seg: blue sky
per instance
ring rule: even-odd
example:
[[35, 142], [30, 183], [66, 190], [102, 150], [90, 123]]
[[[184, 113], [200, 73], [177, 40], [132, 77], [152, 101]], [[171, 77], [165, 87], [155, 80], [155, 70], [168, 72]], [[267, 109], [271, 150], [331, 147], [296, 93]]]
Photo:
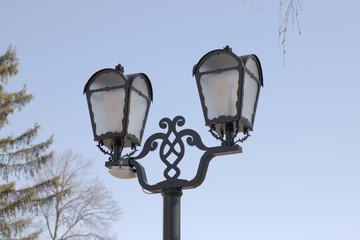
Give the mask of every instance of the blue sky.
[[[125, 73], [145, 72], [151, 80], [154, 96], [147, 123], [144, 138], [160, 130], [157, 123], [161, 118], [182, 115], [186, 118], [186, 128], [197, 129], [208, 147], [218, 145], [205, 128], [195, 81], [191, 74], [193, 65], [208, 51], [230, 45], [237, 55], [256, 54], [262, 63], [264, 82], [252, 135], [243, 145], [243, 154], [216, 158], [211, 162], [205, 182], [195, 190], [185, 190], [182, 199], [182, 239], [311, 240], [360, 239], [360, 166], [359, 159], [360, 111], [359, 78], [357, 72], [360, 52], [359, 1], [315, 1], [301, 0], [303, 10], [300, 15], [301, 37], [297, 33], [297, 29], [290, 26], [286, 42], [285, 67], [278, 36], [279, 1], [231, 1], [187, 1], [93, 1], [0, 0], [0, 14], [2, 18], [0, 50], [3, 54], [10, 43], [16, 46], [20, 60], [20, 71], [8, 87], [17, 89], [25, 83], [36, 97], [29, 106], [11, 119], [12, 123], [6, 130], [15, 134], [37, 122], [42, 126], [39, 140], [55, 134], [54, 148], [58, 153], [71, 148], [94, 162], [93, 176], [97, 175], [111, 189], [123, 212], [120, 219], [112, 225], [120, 239], [160, 239], [162, 235], [162, 196], [144, 194], [136, 179], [122, 180], [111, 177], [104, 165], [107, 158], [94, 145], [83, 87], [91, 75], [102, 68], [113, 67], [119, 63], [125, 66]], [[156, 180], [157, 159], [152, 157], [143, 161]], [[190, 163], [198, 161], [198, 152], [190, 150], [186, 157]]]

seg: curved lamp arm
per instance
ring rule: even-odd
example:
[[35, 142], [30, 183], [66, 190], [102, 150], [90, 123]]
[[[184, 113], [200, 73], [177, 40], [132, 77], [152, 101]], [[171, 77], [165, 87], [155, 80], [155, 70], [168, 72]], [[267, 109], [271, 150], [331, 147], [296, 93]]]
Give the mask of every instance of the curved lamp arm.
[[[242, 152], [241, 146], [237, 145], [226, 147], [213, 147], [209, 148], [204, 145], [198, 133], [190, 129], [185, 129], [178, 132], [176, 126], [182, 127], [185, 123], [185, 119], [181, 116], [177, 116], [172, 121], [168, 118], [164, 118], [159, 122], [159, 126], [163, 129], [169, 128], [168, 129], [167, 133], [156, 133], [150, 136], [146, 141], [142, 150], [138, 156], [129, 158], [129, 165], [135, 167], [138, 177], [138, 181], [143, 188], [154, 193], [159, 193], [166, 189], [176, 188], [177, 189], [188, 189], [195, 188], [200, 185], [204, 181], [210, 160], [216, 156], [240, 153]], [[158, 148], [160, 142], [159, 154], [161, 160], [166, 166], [164, 173], [165, 180], [151, 186], [147, 181], [146, 173], [144, 168], [137, 160], [145, 157], [149, 152], [154, 151]], [[184, 157], [185, 147], [183, 138], [186, 138], [186, 141], [189, 146], [194, 146], [201, 150], [205, 151], [200, 160], [197, 172], [195, 176], [192, 180], [180, 179], [179, 177], [181, 172], [178, 165]], [[170, 163], [167, 159], [172, 153], [177, 157], [174, 162]], [[175, 138], [172, 142], [169, 138], [172, 133]], [[175, 172], [173, 175], [170, 175], [170, 171]]]

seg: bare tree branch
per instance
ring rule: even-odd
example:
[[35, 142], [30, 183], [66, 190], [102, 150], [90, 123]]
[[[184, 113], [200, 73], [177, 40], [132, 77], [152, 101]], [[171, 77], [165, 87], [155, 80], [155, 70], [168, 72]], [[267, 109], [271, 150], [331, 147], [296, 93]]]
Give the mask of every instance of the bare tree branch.
[[[289, 20], [291, 17], [292, 23], [292, 27], [294, 27], [294, 23], [296, 22], [297, 26], [298, 34], [301, 35], [301, 30], [299, 20], [299, 14], [302, 10], [302, 7], [300, 3], [300, 0], [279, 0], [279, 41], [281, 41], [281, 48], [283, 52], [283, 57], [284, 63], [285, 65], [285, 59], [286, 49], [285, 51], [286, 43], [286, 37], [288, 30], [288, 26]], [[283, 9], [286, 9], [284, 14]]]
[[42, 173], [37, 177], [36, 181], [42, 181], [47, 178], [51, 178], [58, 177], [58, 181], [56, 186], [50, 189], [49, 194], [54, 194], [56, 197], [54, 205], [50, 207], [44, 207], [41, 209], [42, 219], [45, 223], [48, 237], [54, 240], [77, 239], [108, 239], [109, 224], [118, 218], [121, 210], [113, 199], [111, 193], [97, 178], [87, 179], [87, 172], [91, 164], [89, 160], [85, 160], [77, 154], [69, 151], [59, 156], [56, 156], [53, 161], [45, 166]]

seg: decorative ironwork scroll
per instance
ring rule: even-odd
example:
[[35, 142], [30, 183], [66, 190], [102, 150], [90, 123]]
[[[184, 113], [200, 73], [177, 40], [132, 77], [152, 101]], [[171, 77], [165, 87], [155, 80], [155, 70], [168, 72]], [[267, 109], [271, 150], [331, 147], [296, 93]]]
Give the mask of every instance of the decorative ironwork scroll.
[[135, 145], [131, 147], [132, 151], [124, 155], [121, 155], [124, 147], [124, 143], [123, 139], [120, 139], [118, 144], [114, 143], [111, 149], [111, 151], [106, 150], [104, 147], [104, 143], [101, 141], [98, 142], [97, 146], [100, 150], [103, 153], [110, 156], [105, 164], [107, 167], [110, 166], [120, 166], [122, 165], [122, 161], [129, 159], [137, 150]]
[[[231, 134], [230, 140], [230, 144], [233, 145], [239, 142], [243, 143], [246, 140], [251, 136], [247, 128], [244, 128], [243, 131], [244, 136], [243, 137], [236, 140], [235, 140], [237, 136], [240, 131], [240, 127], [238, 121], [236, 124], [236, 128], [235, 132], [233, 131], [227, 133], [227, 134]], [[222, 146], [226, 146], [227, 144], [225, 137], [225, 130], [224, 128], [220, 129], [220, 134], [218, 134], [215, 130], [215, 125], [212, 125], [209, 130], [209, 131], [214, 138], [221, 141]]]
[[[205, 177], [208, 165], [211, 159], [216, 156], [221, 155], [237, 153], [241, 153], [241, 147], [237, 145], [226, 147], [222, 146], [209, 148], [204, 145], [198, 133], [191, 129], [184, 129], [178, 132], [177, 127], [181, 127], [185, 124], [185, 120], [183, 116], [178, 116], [171, 120], [168, 118], [163, 118], [159, 123], [160, 128], [167, 129], [167, 133], [156, 133], [150, 136], [146, 141], [142, 150], [138, 156], [132, 157], [129, 160], [129, 164], [135, 168], [138, 175], [139, 182], [143, 188], [154, 193], [159, 192], [165, 189], [174, 188], [185, 189], [198, 187], [201, 184]], [[148, 153], [156, 150], [159, 149], [160, 160], [165, 164], [164, 176], [166, 180], [150, 186], [147, 181], [145, 170], [141, 164], [136, 160], [144, 158]], [[188, 146], [194, 146], [203, 151], [205, 151], [200, 160], [199, 166], [195, 177], [191, 180], [181, 179], [179, 178], [181, 171], [177, 165], [184, 159], [185, 147], [184, 138]], [[173, 155], [175, 158], [172, 162]]]

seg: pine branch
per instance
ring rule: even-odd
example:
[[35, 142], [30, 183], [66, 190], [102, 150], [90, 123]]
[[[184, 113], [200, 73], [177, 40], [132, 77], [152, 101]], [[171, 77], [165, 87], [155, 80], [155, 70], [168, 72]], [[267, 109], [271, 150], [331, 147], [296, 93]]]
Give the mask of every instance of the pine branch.
[[7, 184], [0, 185], [0, 200], [3, 201], [8, 201], [8, 199], [9, 195], [13, 194], [15, 192], [14, 188], [15, 186], [15, 182], [11, 182], [9, 183], [5, 183]]
[[0, 231], [2, 235], [8, 239], [10, 236], [14, 236], [19, 234], [27, 227], [31, 224], [31, 220], [21, 219], [10, 223], [0, 220]]
[[21, 161], [26, 160], [27, 163], [33, 157], [38, 157], [44, 152], [48, 149], [53, 142], [53, 137], [50, 137], [47, 141], [25, 148], [20, 149], [14, 152], [8, 152], [0, 154], [0, 161], [4, 162], [7, 161], [8, 163], [16, 161]]
[[[38, 239], [41, 233], [41, 226], [34, 226], [32, 223], [32, 215], [37, 212], [40, 207], [50, 206], [58, 196], [55, 194], [51, 194], [51, 189], [58, 185], [58, 178], [47, 178], [47, 179], [34, 185], [20, 189], [15, 189], [15, 182], [6, 183], [0, 186], [0, 239], [15, 240], [27, 240]], [[34, 127], [15, 137], [11, 135], [0, 139], [0, 175], [3, 180], [8, 181], [8, 176], [14, 176], [20, 179], [20, 174], [26, 178], [32, 177], [45, 164], [53, 158], [53, 153], [46, 153], [53, 140], [51, 136], [47, 141], [37, 144], [32, 144], [40, 126], [36, 123]], [[0, 129], [10, 123], [8, 117], [16, 111], [20, 111], [32, 100], [33, 95], [26, 92], [26, 85], [19, 91], [10, 92], [6, 91], [5, 87], [8, 83], [9, 78], [18, 73], [18, 65], [19, 61], [16, 55], [16, 49], [10, 45], [8, 49], [4, 55], [0, 55]]]
[[19, 111], [33, 99], [32, 95], [26, 93], [26, 86], [24, 86], [22, 90], [18, 92], [11, 93], [7, 93], [2, 91], [0, 91], [0, 128], [4, 127], [5, 124], [9, 124], [8, 115], [13, 114], [15, 110]]
[[27, 162], [23, 163], [15, 164], [1, 164], [0, 162], [0, 174], [5, 181], [7, 181], [10, 175], [17, 176], [18, 179], [21, 175], [34, 176], [34, 174], [39, 172], [42, 166], [47, 162], [53, 158], [53, 153], [49, 153], [51, 154], [43, 155], [38, 157], [34, 156], [26, 156], [24, 157]]
[[0, 211], [0, 215], [2, 216], [11, 217], [15, 218], [18, 214], [24, 213], [27, 209], [28, 210], [31, 203], [31, 201], [36, 195], [36, 191], [32, 190], [33, 191], [29, 191], [24, 195], [20, 196], [14, 200], [9, 202], [4, 202], [1, 206]]
[[7, 138], [0, 139], [0, 151], [1, 149], [4, 153], [15, 148], [13, 147], [19, 147], [29, 145], [34, 140], [38, 133], [38, 131], [40, 128], [40, 127], [36, 122], [34, 126], [34, 127], [27, 130], [22, 134], [14, 138], [11, 136], [5, 137]]
[[15, 200], [7, 203], [8, 202], [3, 202], [3, 204], [1, 204], [0, 211], [0, 215], [5, 216], [8, 218], [12, 218], [15, 217], [20, 214], [24, 214], [26, 212], [36, 212], [39, 210], [40, 206], [48, 206], [52, 204], [57, 196], [56, 194], [43, 197], [44, 198], [38, 198], [36, 192], [33, 188], [31, 191], [26, 192], [26, 194], [21, 196]]
[[6, 84], [7, 84], [8, 80], [8, 78], [18, 73], [18, 68], [19, 60], [16, 56], [16, 48], [11, 45], [8, 48], [8, 49], [4, 55], [0, 56], [0, 81]]
[[40, 194], [57, 185], [59, 179], [55, 178], [42, 182], [30, 187], [23, 188], [19, 190], [15, 191], [14, 188], [14, 183], [6, 184], [1, 186], [3, 190], [0, 195], [2, 200], [0, 203], [0, 216], [4, 216], [9, 217], [9, 216], [16, 217], [20, 213], [22, 213], [28, 210], [31, 211], [38, 211], [39, 206], [43, 205], [47, 206], [51, 204], [56, 196], [47, 194], [43, 197], [39, 197]]

